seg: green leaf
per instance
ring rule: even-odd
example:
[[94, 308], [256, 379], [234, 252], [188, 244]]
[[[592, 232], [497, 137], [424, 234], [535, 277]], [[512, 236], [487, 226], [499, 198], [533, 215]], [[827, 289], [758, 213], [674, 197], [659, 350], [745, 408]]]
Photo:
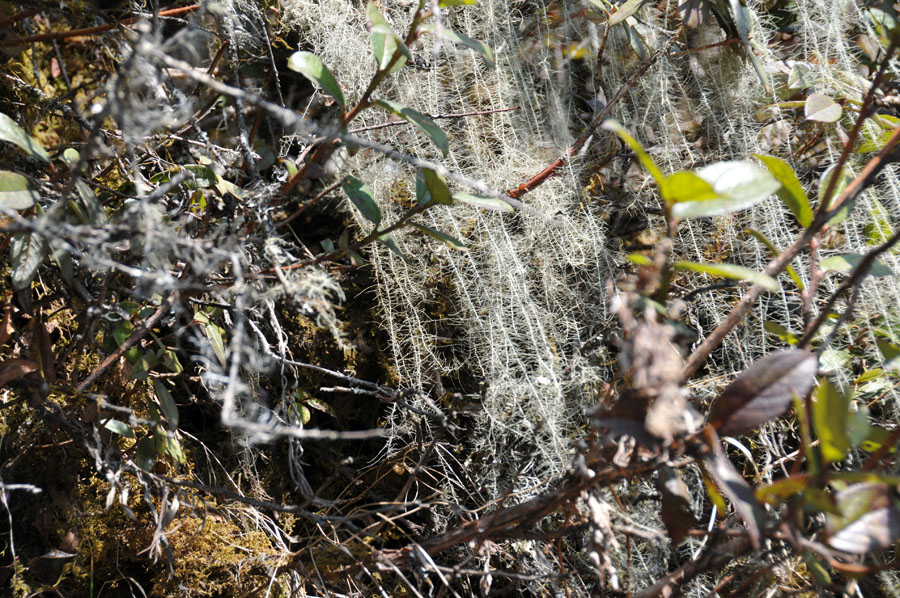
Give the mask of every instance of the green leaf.
[[[850, 271], [858, 266], [865, 256], [854, 253], [848, 253], [829, 257], [820, 261], [819, 266], [825, 272], [835, 271], [840, 272], [846, 272]], [[871, 265], [869, 272], [870, 276], [879, 277], [890, 276], [894, 274], [890, 268], [876, 258]]]
[[469, 251], [465, 244], [451, 236], [427, 226], [413, 222], [410, 222], [411, 226], [423, 232], [453, 249], [463, 251]]
[[51, 161], [49, 154], [41, 145], [38, 141], [29, 135], [10, 118], [6, 114], [0, 113], [0, 140], [9, 142], [15, 144], [31, 156], [47, 162]]
[[336, 100], [343, 109], [346, 106], [345, 99], [341, 88], [332, 73], [319, 57], [310, 52], [298, 51], [293, 54], [289, 59], [288, 66], [291, 70], [298, 72], [311, 81], [317, 84], [327, 93]]
[[[773, 258], [778, 256], [781, 252], [775, 247], [775, 245], [760, 232], [752, 229], [745, 229], [746, 232], [764, 244], [769, 250]], [[785, 269], [799, 290], [803, 291], [805, 287], [802, 280], [791, 265], [787, 265]]]
[[453, 197], [446, 183], [446, 179], [431, 169], [421, 168], [417, 170], [416, 179], [416, 193], [418, 204], [422, 206], [434, 203], [449, 205], [453, 204]]
[[307, 405], [312, 408], [318, 410], [327, 414], [334, 418], [337, 418], [337, 415], [334, 409], [327, 403], [317, 398], [313, 397], [309, 397], [306, 401]]
[[623, 4], [618, 6], [615, 12], [609, 17], [608, 26], [611, 27], [623, 21], [634, 14], [647, 0], [628, 0]]
[[373, 51], [378, 69], [385, 70], [398, 50], [402, 55], [395, 63], [389, 72], [393, 72], [403, 67], [407, 60], [412, 58], [409, 50], [403, 41], [393, 30], [387, 20], [383, 17], [374, 3], [370, 1], [367, 5], [367, 16], [372, 26], [371, 32]]
[[846, 429], [849, 412], [849, 397], [842, 392], [827, 378], [822, 378], [819, 383], [812, 406], [812, 411], [814, 428], [820, 443], [819, 447], [823, 458], [826, 463], [842, 462], [850, 447]]
[[11, 244], [10, 255], [11, 253], [12, 283], [15, 290], [21, 290], [29, 287], [38, 269], [49, 252], [49, 247], [45, 238], [41, 235], [28, 232], [14, 234]]
[[36, 188], [28, 178], [20, 174], [9, 171], [3, 170], [0, 173], [0, 207], [10, 210], [24, 210], [29, 208], [36, 203], [40, 196]]
[[341, 187], [342, 189], [357, 209], [362, 213], [364, 217], [370, 221], [376, 226], [380, 224], [382, 216], [369, 187], [359, 179], [351, 176], [347, 176], [342, 180]]
[[152, 382], [156, 396], [159, 401], [162, 412], [172, 429], [177, 428], [179, 420], [179, 415], [176, 403], [169, 390], [161, 380], [155, 379]]
[[738, 280], [745, 280], [757, 284], [770, 291], [776, 291], [780, 289], [780, 286], [774, 278], [763, 273], [740, 266], [729, 264], [706, 264], [680, 261], [673, 264], [676, 269], [693, 271], [719, 277]]
[[641, 266], [651, 266], [653, 262], [650, 257], [646, 255], [637, 253], [631, 253], [626, 256], [626, 259], [632, 263]]
[[654, 179], [660, 187], [664, 186], [662, 182], [664, 178], [660, 170], [653, 159], [649, 155], [644, 148], [642, 144], [629, 134], [625, 128], [618, 122], [612, 119], [604, 121], [601, 127], [614, 133], [635, 153], [642, 165]]
[[876, 339], [876, 344], [883, 357], [883, 367], [885, 370], [896, 371], [900, 371], [900, 347], [885, 339]]
[[408, 259], [403, 253], [400, 249], [398, 244], [397, 244], [396, 240], [392, 234], [386, 234], [378, 237], [378, 240], [386, 246], [406, 262]]
[[450, 149], [446, 135], [438, 125], [428, 116], [389, 100], [377, 100], [373, 103], [400, 117], [414, 125], [424, 132], [429, 138], [441, 151], [445, 157]]
[[469, 37], [444, 27], [436, 28], [432, 23], [422, 24], [420, 28], [425, 31], [438, 35], [443, 39], [469, 48], [481, 55], [486, 65], [490, 68], [495, 66], [494, 59], [490, 47], [478, 40]]
[[114, 419], [109, 419], [104, 425], [105, 428], [119, 435], [129, 438], [136, 438], [133, 429], [127, 424], [121, 421]]
[[710, 183], [703, 179], [693, 172], [687, 171], [680, 171], [664, 177], [660, 186], [660, 191], [664, 201], [668, 204], [693, 201], [708, 201], [723, 197], [715, 191]]
[[889, 221], [887, 212], [881, 202], [876, 199], [873, 203], [869, 221], [865, 226], [864, 233], [868, 245], [875, 246], [880, 245], [888, 241], [893, 235], [893, 230]]
[[765, 331], [775, 335], [781, 340], [787, 344], [793, 346], [798, 344], [799, 340], [795, 333], [792, 332], [783, 326], [773, 321], [765, 320], [763, 326]]
[[472, 194], [465, 192], [457, 192], [452, 194], [452, 200], [458, 201], [484, 209], [505, 212], [513, 212], [514, 210], [510, 204], [498, 198], [487, 196]]
[[796, 63], [791, 69], [788, 78], [787, 85], [789, 89], [799, 91], [807, 89], [815, 86], [815, 79], [812, 73], [812, 70], [808, 64], [804, 63]]
[[138, 440], [137, 445], [136, 464], [142, 469], [146, 471], [151, 471], [156, 463], [157, 455], [157, 450], [155, 441], [148, 437], [144, 437]]
[[186, 164], [181, 167], [193, 175], [184, 182], [185, 186], [191, 189], [209, 188], [214, 186], [218, 177], [212, 167], [208, 165], [194, 164]]
[[177, 462], [181, 464], [185, 464], [186, 459], [179, 441], [174, 436], [167, 436], [164, 449], [166, 454], [167, 454]]
[[88, 184], [79, 176], [75, 181], [75, 187], [81, 212], [84, 218], [84, 224], [99, 225], [106, 224], [107, 218], [105, 209]]
[[304, 425], [308, 424], [311, 419], [311, 412], [305, 404], [299, 403], [295, 405], [297, 414], [301, 423]]
[[725, 161], [711, 164], [696, 171], [697, 176], [709, 183], [721, 199], [711, 199], [704, 201], [690, 201], [677, 203], [672, 206], [672, 216], [680, 219], [712, 216], [736, 212], [750, 207], [764, 200], [780, 188], [780, 183], [767, 171], [748, 161]]
[[805, 117], [809, 120], [828, 123], [835, 122], [840, 119], [842, 112], [842, 106], [829, 97], [821, 94], [814, 93], [809, 95], [805, 103], [804, 110]]
[[[827, 169], [820, 178], [818, 193], [818, 200], [820, 205], [827, 203], [830, 211], [835, 197], [838, 198], [852, 181], [854, 178], [846, 166], [837, 174], [838, 178], [831, 195], [827, 202], [825, 200], [825, 194], [830, 183], [831, 178], [836, 174], [837, 163]], [[855, 206], [856, 200], [842, 204], [837, 212], [829, 221], [829, 226], [835, 226], [845, 220]]]
[[778, 157], [761, 154], [752, 154], [763, 163], [769, 171], [782, 186], [777, 192], [779, 197], [791, 211], [799, 223], [805, 228], [811, 224], [813, 217], [813, 212], [808, 198], [793, 168], [784, 160]]

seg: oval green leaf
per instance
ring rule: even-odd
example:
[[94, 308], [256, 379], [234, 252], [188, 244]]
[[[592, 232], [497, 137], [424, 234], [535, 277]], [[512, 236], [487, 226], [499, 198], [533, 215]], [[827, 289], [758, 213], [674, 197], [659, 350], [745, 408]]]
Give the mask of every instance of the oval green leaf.
[[818, 94], [814, 93], [809, 95], [804, 106], [805, 119], [828, 123], [835, 122], [840, 119], [842, 112], [842, 107], [831, 98], [822, 94]]
[[0, 172], [0, 206], [9, 210], [24, 210], [29, 208], [34, 205], [39, 198], [39, 194], [32, 182], [26, 177], [20, 174], [5, 170]]
[[[819, 267], [826, 272], [832, 271], [843, 272], [851, 271], [861, 263], [865, 256], [853, 253], [848, 253], [828, 257], [820, 262]], [[892, 276], [893, 272], [890, 267], [876, 259], [872, 263], [869, 272], [871, 276], [877, 277]]]
[[426, 168], [421, 168], [417, 170], [416, 179], [416, 194], [418, 203], [423, 206], [435, 203], [446, 205], [451, 205], [453, 202], [453, 197], [443, 177], [434, 171]]
[[31, 156], [47, 162], [51, 161], [49, 154], [41, 145], [38, 141], [29, 135], [10, 118], [6, 114], [0, 113], [0, 140], [6, 141], [15, 144]]
[[468, 249], [464, 243], [453, 237], [442, 232], [421, 224], [413, 222], [410, 222], [411, 226], [423, 232], [429, 236], [443, 243], [453, 249], [461, 251], [468, 251]]
[[289, 58], [288, 65], [290, 69], [300, 73], [305, 77], [319, 86], [339, 103], [342, 109], [346, 107], [345, 99], [341, 88], [332, 73], [318, 56], [310, 52], [298, 51]]
[[351, 176], [346, 176], [341, 183], [341, 188], [358, 210], [362, 213], [364, 217], [370, 221], [376, 226], [380, 224], [382, 216], [370, 188], [363, 181]]
[[805, 228], [811, 224], [813, 217], [813, 212], [808, 198], [793, 168], [784, 160], [778, 157], [761, 154], [752, 154], [764, 164], [769, 171], [781, 185], [777, 192], [779, 197], [791, 211], [799, 223]]
[[402, 118], [422, 130], [429, 138], [441, 151], [445, 157], [450, 149], [446, 135], [438, 125], [428, 116], [389, 100], [375, 100], [375, 104]]
[[388, 67], [397, 51], [401, 52], [401, 56], [391, 68], [389, 72], [393, 72], [403, 67], [407, 60], [412, 58], [408, 48], [400, 37], [393, 30], [387, 20], [383, 17], [374, 3], [370, 1], [367, 5], [367, 16], [372, 26], [371, 32], [373, 51], [378, 69], [383, 70]]
[[668, 204], [693, 201], [708, 201], [723, 197], [715, 191], [711, 184], [693, 172], [687, 171], [679, 171], [665, 177], [660, 186], [660, 191], [664, 201]]
[[27, 288], [33, 279], [44, 259], [48, 254], [49, 248], [45, 238], [40, 235], [27, 232], [14, 234], [11, 244], [11, 253], [12, 283], [15, 290], [21, 290]]
[[720, 198], [701, 201], [690, 201], [677, 203], [672, 206], [672, 215], [677, 219], [706, 217], [736, 212], [750, 207], [764, 200], [780, 188], [780, 183], [767, 171], [748, 161], [725, 161], [711, 164], [696, 171], [696, 175], [710, 184]]
[[513, 212], [514, 210], [510, 204], [498, 198], [487, 196], [472, 194], [465, 192], [457, 192], [452, 194], [453, 200], [458, 201], [484, 209], [503, 212]]
[[770, 291], [775, 291], [779, 290], [780, 286], [774, 278], [763, 273], [747, 268], [731, 264], [706, 264], [680, 261], [673, 264], [676, 269], [693, 271], [707, 274], [711, 276], [720, 277], [737, 280], [745, 280], [757, 284]]
[[815, 431], [820, 443], [821, 454], [825, 463], [833, 463], [842, 461], [849, 451], [850, 445], [847, 433], [847, 422], [850, 404], [849, 397], [838, 389], [828, 378], [823, 378], [819, 382], [812, 405], [813, 423]]

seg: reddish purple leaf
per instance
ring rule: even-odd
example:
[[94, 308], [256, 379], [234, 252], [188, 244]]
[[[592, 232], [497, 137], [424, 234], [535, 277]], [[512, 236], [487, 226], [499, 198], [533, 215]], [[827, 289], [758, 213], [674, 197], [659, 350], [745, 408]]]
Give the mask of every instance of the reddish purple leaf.
[[710, 410], [709, 421], [721, 434], [733, 436], [745, 433], [766, 422], [781, 416], [792, 403], [794, 396], [804, 397], [814, 386], [818, 359], [809, 351], [793, 348], [771, 353], [754, 363], [738, 375], [717, 399]]

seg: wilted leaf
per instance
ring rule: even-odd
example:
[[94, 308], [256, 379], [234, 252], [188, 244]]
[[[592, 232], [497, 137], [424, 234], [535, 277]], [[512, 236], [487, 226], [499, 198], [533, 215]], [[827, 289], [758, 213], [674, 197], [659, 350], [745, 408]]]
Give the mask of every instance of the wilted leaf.
[[356, 207], [364, 216], [376, 226], [381, 222], [381, 213], [374, 199], [374, 197], [368, 185], [356, 178], [351, 176], [346, 176], [341, 183], [341, 188]]
[[29, 287], [40, 266], [47, 255], [49, 248], [45, 238], [41, 235], [28, 232], [22, 232], [13, 236], [10, 252], [11, 256], [12, 283], [15, 290], [21, 290]]
[[40, 365], [36, 362], [28, 359], [13, 358], [0, 362], [0, 387], [4, 386], [11, 381], [19, 379], [32, 372], [39, 370]]
[[463, 251], [469, 251], [465, 244], [451, 236], [439, 231], [421, 224], [410, 222], [411, 226], [425, 233], [429, 236], [445, 244], [453, 249]]
[[332, 73], [318, 56], [310, 52], [298, 51], [291, 55], [288, 62], [288, 67], [292, 70], [300, 73], [306, 78], [320, 86], [327, 93], [336, 100], [343, 109], [346, 106], [345, 99], [341, 88]]
[[824, 378], [820, 382], [815, 394], [815, 399], [812, 404], [813, 423], [815, 431], [820, 443], [819, 447], [824, 461], [829, 463], [842, 461], [850, 447], [847, 432], [847, 421], [849, 414], [849, 398], [828, 379]]
[[30, 207], [36, 203], [40, 196], [36, 188], [28, 178], [20, 174], [4, 170], [0, 172], [0, 207], [10, 210], [24, 210]]
[[458, 201], [472, 205], [480, 208], [503, 212], [513, 212], [514, 210], [510, 204], [498, 198], [472, 194], [465, 192], [452, 193], [452, 199]]
[[51, 383], [56, 383], [56, 366], [51, 339], [45, 323], [43, 320], [43, 314], [38, 311], [38, 316], [35, 318], [33, 326], [33, 342], [35, 350], [41, 361], [41, 370], [45, 379]]
[[441, 151], [445, 157], [449, 150], [449, 144], [446, 135], [440, 127], [428, 116], [389, 100], [377, 100], [373, 103], [400, 117], [414, 125], [424, 132], [429, 138]]
[[674, 264], [674, 269], [688, 270], [707, 274], [712, 276], [721, 277], [737, 280], [745, 280], [758, 284], [764, 288], [771, 291], [777, 291], [780, 287], [777, 281], [770, 276], [760, 272], [743, 267], [731, 264], [705, 264], [679, 261]]
[[736, 212], [750, 207], [764, 200], [780, 188], [780, 183], [766, 170], [749, 161], [727, 161], [711, 164], [696, 171], [696, 175], [709, 183], [720, 198], [701, 201], [678, 202], [671, 207], [673, 216], [680, 219], [712, 216]]
[[2, 318], [0, 318], [0, 347], [2, 347], [15, 331], [12, 321], [12, 301], [7, 301], [4, 307]]
[[813, 212], [808, 198], [793, 168], [787, 162], [780, 158], [762, 154], [752, 154], [758, 159], [763, 162], [765, 166], [781, 185], [777, 192], [779, 197], [791, 211], [799, 223], [805, 228], [811, 224], [813, 217]]
[[853, 554], [862, 554], [889, 547], [900, 538], [900, 510], [894, 489], [883, 483], [863, 483], [850, 486], [836, 495], [836, 502], [840, 515], [828, 514], [827, 527], [830, 533], [827, 543], [834, 549]]
[[[828, 257], [820, 261], [819, 266], [824, 272], [834, 271], [843, 272], [849, 272], [858, 266], [865, 256], [853, 253], [847, 253]], [[872, 276], [877, 277], [891, 276], [894, 272], [887, 266], [876, 258], [872, 263], [868, 273]]]
[[373, 51], [378, 69], [383, 70], [388, 66], [397, 51], [401, 52], [401, 56], [390, 70], [393, 72], [403, 67], [407, 60], [412, 58], [409, 50], [401, 38], [395, 33], [386, 19], [382, 16], [374, 2], [369, 1], [367, 5], [367, 16], [372, 26], [371, 32]]
[[814, 93], [809, 95], [804, 106], [804, 114], [807, 119], [822, 122], [830, 123], [839, 120], [842, 113], [842, 106], [829, 97], [821, 94]]
[[418, 168], [416, 175], [416, 191], [417, 201], [420, 206], [436, 203], [444, 205], [451, 205], [453, 201], [453, 196], [450, 191], [443, 176], [430, 169], [422, 168]]
[[77, 192], [79, 202], [84, 218], [84, 224], [100, 225], [107, 223], [107, 216], [103, 206], [90, 187], [82, 178], [78, 177], [75, 181], [75, 188]]
[[48, 152], [41, 145], [38, 141], [29, 135], [10, 118], [6, 114], [0, 113], [0, 140], [9, 142], [15, 144], [31, 156], [47, 162], [51, 161]]
[[661, 517], [664, 523], [673, 546], [679, 544], [696, 522], [694, 513], [691, 507], [691, 497], [686, 485], [676, 471], [667, 466], [662, 466], [659, 470], [658, 486], [662, 499]]
[[473, 50], [481, 56], [489, 68], [494, 66], [494, 61], [490, 47], [480, 41], [451, 30], [446, 27], [442, 27], [438, 30], [433, 24], [429, 23], [421, 25], [422, 30], [434, 33], [439, 33], [441, 38], [467, 47]]
[[814, 386], [818, 359], [808, 351], [794, 348], [770, 353], [740, 373], [715, 401], [710, 410], [709, 421], [721, 434], [734, 436], [745, 433], [768, 421], [781, 416], [791, 404], [794, 396], [804, 397]]

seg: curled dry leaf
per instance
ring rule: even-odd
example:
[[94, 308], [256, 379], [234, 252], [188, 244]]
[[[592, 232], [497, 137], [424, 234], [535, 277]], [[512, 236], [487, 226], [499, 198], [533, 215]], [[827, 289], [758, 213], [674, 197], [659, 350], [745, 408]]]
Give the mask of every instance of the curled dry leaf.
[[0, 362], [0, 387], [4, 386], [9, 382], [21, 378], [30, 373], [38, 370], [40, 366], [33, 360], [16, 358], [7, 360]]
[[809, 351], [794, 348], [771, 353], [756, 362], [739, 374], [713, 404], [709, 414], [709, 421], [721, 434], [734, 436], [748, 432], [765, 422], [781, 416], [792, 403], [794, 396], [803, 397], [813, 388], [818, 365], [817, 358]]

